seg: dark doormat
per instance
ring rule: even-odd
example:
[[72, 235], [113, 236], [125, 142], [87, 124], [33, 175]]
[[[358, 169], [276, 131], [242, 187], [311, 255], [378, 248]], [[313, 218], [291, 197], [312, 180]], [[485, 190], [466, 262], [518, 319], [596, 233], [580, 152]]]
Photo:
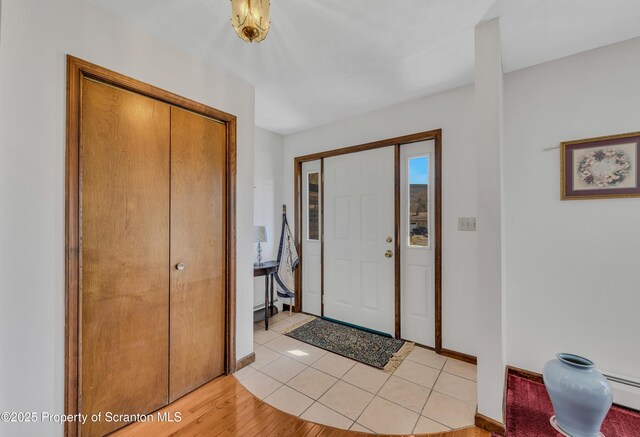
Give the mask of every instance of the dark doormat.
[[286, 335], [312, 345], [377, 368], [392, 372], [413, 349], [414, 344], [360, 329], [322, 319], [316, 318], [293, 330]]

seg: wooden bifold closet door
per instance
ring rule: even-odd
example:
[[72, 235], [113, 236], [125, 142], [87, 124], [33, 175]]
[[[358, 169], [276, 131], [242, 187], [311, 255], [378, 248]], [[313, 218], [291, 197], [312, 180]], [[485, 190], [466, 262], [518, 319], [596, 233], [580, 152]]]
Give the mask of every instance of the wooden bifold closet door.
[[[80, 152], [80, 288], [79, 397], [81, 413], [148, 414], [225, 372], [226, 132], [224, 124], [151, 98], [88, 79], [82, 80]], [[80, 430], [83, 436], [103, 436], [127, 423], [89, 420]]]
[[[171, 107], [171, 235], [170, 363], [169, 401], [173, 401], [203, 384], [224, 373], [225, 321], [225, 255], [226, 149], [226, 130], [224, 125], [218, 122], [178, 108]], [[176, 266], [182, 263], [185, 269], [179, 271]]]

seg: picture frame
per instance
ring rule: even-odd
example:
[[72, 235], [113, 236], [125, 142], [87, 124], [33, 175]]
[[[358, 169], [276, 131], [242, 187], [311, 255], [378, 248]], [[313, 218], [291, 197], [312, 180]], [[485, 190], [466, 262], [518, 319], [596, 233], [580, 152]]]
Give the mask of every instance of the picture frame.
[[561, 200], [574, 200], [616, 198], [640, 197], [640, 131], [623, 134], [561, 142]]

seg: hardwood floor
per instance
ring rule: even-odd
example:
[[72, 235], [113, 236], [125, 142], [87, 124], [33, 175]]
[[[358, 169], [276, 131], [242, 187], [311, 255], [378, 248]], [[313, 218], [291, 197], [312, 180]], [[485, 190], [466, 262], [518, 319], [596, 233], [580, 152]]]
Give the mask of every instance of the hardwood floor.
[[[224, 376], [218, 378], [153, 414], [149, 420], [132, 424], [110, 435], [120, 437], [147, 436], [152, 435], [157, 437], [166, 436], [265, 436], [280, 437], [284, 436], [327, 437], [365, 436], [365, 433], [337, 429], [305, 421], [273, 408], [250, 393], [232, 376]], [[490, 433], [474, 427], [445, 433], [427, 434], [432, 437], [489, 437]], [[173, 422], [159, 421], [159, 417], [166, 413], [168, 418], [180, 413], [181, 420]]]

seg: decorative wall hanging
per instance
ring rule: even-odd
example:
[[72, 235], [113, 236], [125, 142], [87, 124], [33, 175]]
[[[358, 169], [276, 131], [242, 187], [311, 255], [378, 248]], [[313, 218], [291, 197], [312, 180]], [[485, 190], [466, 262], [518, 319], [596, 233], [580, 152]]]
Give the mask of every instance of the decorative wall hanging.
[[561, 143], [561, 200], [607, 198], [640, 197], [640, 132], [571, 141]]

